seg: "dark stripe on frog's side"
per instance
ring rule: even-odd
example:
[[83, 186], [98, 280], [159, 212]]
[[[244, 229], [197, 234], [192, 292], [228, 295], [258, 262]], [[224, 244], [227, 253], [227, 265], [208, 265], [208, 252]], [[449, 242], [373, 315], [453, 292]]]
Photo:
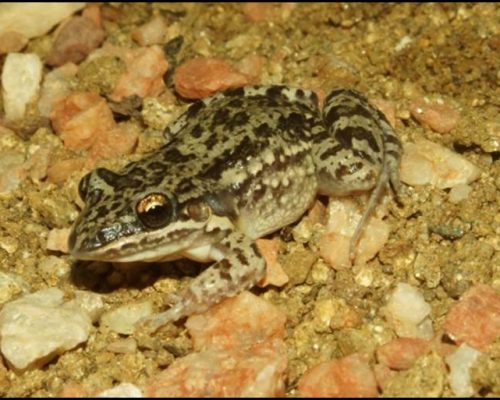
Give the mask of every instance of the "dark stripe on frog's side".
[[334, 129], [334, 136], [343, 147], [349, 149], [354, 149], [355, 145], [353, 140], [364, 141], [369, 145], [370, 149], [377, 153], [379, 153], [381, 150], [377, 141], [373, 134], [364, 127], [352, 126], [349, 125], [344, 128], [340, 128]]
[[340, 151], [344, 150], [344, 147], [342, 145], [338, 144], [336, 145], [328, 148], [324, 151], [322, 152], [320, 156], [320, 160], [325, 161], [330, 158], [333, 157], [335, 157]]
[[331, 126], [342, 117], [346, 117], [349, 118], [361, 116], [365, 118], [367, 121], [371, 121], [374, 117], [373, 112], [368, 109], [365, 104], [356, 103], [351, 105], [349, 104], [341, 103], [339, 104], [330, 106], [324, 118], [326, 126]]

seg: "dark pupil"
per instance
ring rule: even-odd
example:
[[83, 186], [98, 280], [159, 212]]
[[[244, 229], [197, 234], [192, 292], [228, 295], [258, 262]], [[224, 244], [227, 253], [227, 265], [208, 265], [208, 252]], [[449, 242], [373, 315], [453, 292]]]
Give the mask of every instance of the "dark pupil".
[[145, 226], [151, 228], [157, 228], [165, 226], [169, 222], [170, 218], [170, 212], [168, 203], [162, 204], [158, 203], [150, 206], [144, 211], [138, 214], [140, 219]]

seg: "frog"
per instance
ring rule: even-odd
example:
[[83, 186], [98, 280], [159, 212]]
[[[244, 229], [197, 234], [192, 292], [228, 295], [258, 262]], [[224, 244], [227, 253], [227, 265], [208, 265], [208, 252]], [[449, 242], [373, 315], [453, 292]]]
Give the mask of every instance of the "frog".
[[265, 275], [266, 263], [256, 244], [256, 240], [298, 221], [318, 196], [338, 197], [371, 191], [361, 219], [351, 240], [351, 254], [384, 188], [391, 188], [396, 194], [400, 191], [399, 167], [402, 150], [401, 143], [383, 113], [369, 103], [362, 93], [352, 88], [335, 88], [325, 97], [323, 108], [319, 107], [318, 97], [313, 91], [282, 85], [257, 85], [230, 89], [193, 102], [182, 115], [165, 129], [166, 144], [137, 161], [130, 163], [119, 172], [98, 168], [86, 174], [79, 183], [78, 191], [85, 205], [72, 227], [68, 241], [71, 256], [80, 260], [97, 260], [107, 262], [161, 262], [187, 258], [200, 262], [213, 262], [178, 293], [168, 309], [149, 318], [150, 329], [155, 330], [168, 323], [201, 312], [254, 286]]

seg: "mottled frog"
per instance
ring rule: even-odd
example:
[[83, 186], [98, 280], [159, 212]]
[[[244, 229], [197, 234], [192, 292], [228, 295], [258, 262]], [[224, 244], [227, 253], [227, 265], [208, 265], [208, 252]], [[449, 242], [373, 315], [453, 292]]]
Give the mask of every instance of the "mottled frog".
[[70, 253], [78, 259], [120, 262], [170, 260], [186, 257], [196, 260], [216, 262], [195, 278], [168, 310], [153, 317], [155, 327], [205, 309], [254, 285], [264, 275], [265, 263], [255, 244], [255, 240], [295, 221], [309, 208], [317, 195], [340, 196], [373, 189], [362, 219], [351, 242], [355, 243], [382, 190], [389, 182], [396, 191], [399, 187], [398, 169], [401, 152], [401, 144], [383, 114], [368, 103], [364, 96], [351, 89], [335, 89], [326, 97], [322, 112], [318, 107], [318, 100], [314, 92], [283, 86], [256, 86], [229, 90], [193, 103], [184, 114], [167, 129], [170, 142], [138, 162], [130, 163], [120, 174], [101, 167], [86, 175], [80, 182], [79, 192], [86, 205], [73, 227], [69, 240]]

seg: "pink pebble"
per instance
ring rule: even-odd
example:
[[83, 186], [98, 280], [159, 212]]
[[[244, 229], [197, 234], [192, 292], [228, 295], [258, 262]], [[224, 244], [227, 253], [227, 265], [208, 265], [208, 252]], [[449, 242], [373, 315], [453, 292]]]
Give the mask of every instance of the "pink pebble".
[[57, 251], [68, 254], [69, 250], [68, 245], [68, 240], [70, 229], [68, 228], [64, 228], [62, 229], [53, 229], [48, 233], [46, 246], [47, 250]]
[[45, 60], [48, 65], [55, 66], [60, 66], [68, 62], [79, 63], [85, 59], [90, 52], [100, 46], [106, 35], [104, 30], [102, 29], [90, 18], [77, 16], [73, 17], [61, 26], [57, 32], [51, 51]]
[[85, 165], [87, 168], [92, 169], [98, 160], [112, 158], [132, 153], [138, 139], [138, 130], [134, 129], [134, 125], [122, 124], [124, 125], [119, 125], [108, 131], [100, 133], [96, 140], [89, 151], [88, 158]]
[[189, 99], [199, 99], [210, 95], [216, 92], [231, 88], [241, 87], [247, 85], [250, 81], [248, 76], [238, 71], [223, 59], [215, 58], [198, 57], [190, 60], [178, 67], [175, 72], [173, 78], [176, 91], [182, 96]]
[[394, 102], [379, 98], [374, 99], [370, 99], [370, 103], [382, 112], [392, 127], [395, 128], [396, 126], [396, 107]]
[[377, 385], [374, 374], [367, 361], [361, 355], [354, 353], [344, 358], [322, 363], [314, 367], [305, 373], [300, 379], [298, 385], [300, 396], [307, 397], [374, 397], [378, 396]]
[[444, 329], [457, 344], [465, 343], [481, 351], [500, 337], [500, 295], [490, 286], [483, 284], [479, 284], [466, 291], [457, 303], [453, 305], [448, 314], [444, 323]]
[[88, 4], [82, 12], [82, 16], [87, 18], [91, 20], [100, 28], [102, 28], [102, 19], [101, 6], [97, 4]]
[[114, 101], [119, 102], [125, 97], [136, 95], [142, 98], [147, 97], [155, 97], [161, 94], [165, 87], [163, 76], [168, 69], [168, 65], [164, 53], [160, 47], [156, 46], [137, 48], [119, 52], [126, 65], [127, 69], [126, 73], [120, 77], [110, 98]]
[[210, 347], [227, 348], [250, 346], [256, 343], [284, 337], [284, 327], [286, 318], [283, 312], [270, 303], [246, 291], [239, 295], [225, 300], [202, 314], [194, 315], [188, 318], [186, 325], [193, 340], [194, 348], [199, 349]]
[[253, 54], [245, 57], [238, 63], [237, 68], [238, 66], [238, 71], [245, 75], [249, 78], [251, 84], [257, 84], [266, 60], [264, 57], [257, 55]]
[[336, 270], [346, 269], [350, 267], [351, 263], [349, 253], [350, 238], [341, 234], [333, 232], [327, 232], [320, 238], [319, 247], [320, 254], [324, 261], [325, 261]]
[[287, 356], [284, 343], [278, 339], [268, 342], [255, 346], [250, 349], [211, 349], [197, 353], [193, 353], [172, 363], [169, 368], [152, 378], [146, 385], [144, 392], [146, 397], [271, 397], [284, 396], [284, 382]]
[[57, 102], [51, 114], [51, 119], [52, 125], [56, 133], [60, 135], [63, 140], [66, 147], [71, 150], [84, 150], [91, 147], [100, 133], [109, 131], [115, 127], [115, 123], [112, 113], [105, 100], [96, 93], [90, 92], [75, 92]]
[[279, 287], [283, 286], [290, 280], [278, 260], [278, 254], [280, 246], [279, 240], [275, 239], [271, 240], [265, 239], [257, 239], [256, 244], [261, 254], [266, 261], [266, 276], [257, 285], [261, 287], [265, 287], [269, 285], [273, 285]]
[[448, 105], [440, 104], [428, 104], [422, 101], [414, 101], [410, 106], [410, 114], [420, 123], [428, 126], [433, 130], [439, 133], [447, 133], [456, 127], [459, 119], [459, 113]]
[[377, 357], [379, 361], [391, 369], [400, 370], [404, 370], [410, 368], [419, 357], [427, 353], [431, 347], [431, 342], [427, 340], [416, 338], [397, 338], [381, 346], [377, 350]]
[[316, 200], [313, 205], [309, 210], [308, 212], [308, 216], [312, 224], [320, 224], [324, 225], [326, 223], [327, 217], [327, 210], [326, 208], [321, 201], [317, 200]]

